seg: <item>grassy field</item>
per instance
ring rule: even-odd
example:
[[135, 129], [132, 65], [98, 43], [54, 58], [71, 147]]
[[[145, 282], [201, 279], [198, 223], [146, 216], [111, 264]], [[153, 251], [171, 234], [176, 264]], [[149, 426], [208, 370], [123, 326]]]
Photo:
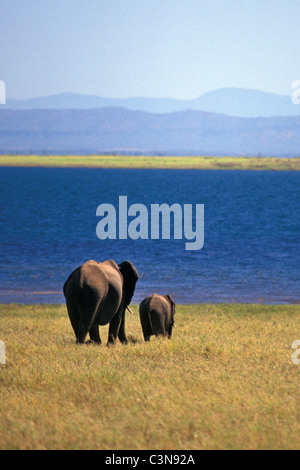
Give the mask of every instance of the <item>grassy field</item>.
[[292, 158], [242, 157], [220, 157], [198, 156], [191, 157], [169, 156], [136, 156], [114, 155], [77, 156], [69, 155], [53, 156], [49, 155], [45, 156], [29, 155], [0, 155], [0, 166], [42, 167], [80, 167], [103, 168], [132, 168], [167, 169], [225, 169], [254, 170], [300, 170], [300, 158]]
[[154, 338], [146, 345], [142, 339], [137, 306], [133, 305], [134, 315], [127, 315], [127, 333], [131, 341], [126, 347], [119, 344], [112, 348], [106, 348], [107, 327], [102, 328], [102, 345], [76, 345], [66, 312], [65, 306], [0, 305], [0, 339], [6, 343], [6, 364], [0, 366], [0, 449], [138, 449], [164, 450], [179, 449], [300, 449], [300, 403], [299, 399], [300, 365], [293, 365], [291, 344], [300, 337], [300, 305], [278, 306], [232, 304], [228, 305], [193, 305], [177, 306], [176, 321], [172, 341]]

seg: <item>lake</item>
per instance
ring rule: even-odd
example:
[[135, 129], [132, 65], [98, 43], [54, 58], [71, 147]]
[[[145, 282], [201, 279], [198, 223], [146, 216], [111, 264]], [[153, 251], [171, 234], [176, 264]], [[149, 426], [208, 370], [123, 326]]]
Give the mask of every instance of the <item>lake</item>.
[[[88, 259], [100, 261], [111, 258], [119, 263], [127, 259], [133, 262], [140, 275], [133, 301], [138, 302], [151, 293], [172, 294], [176, 303], [237, 302], [299, 303], [299, 190], [300, 172], [208, 170], [160, 170], [21, 168], [0, 168], [1, 206], [0, 217], [1, 223], [0, 302], [39, 303], [63, 303], [62, 286], [71, 271]], [[119, 196], [127, 196], [128, 206], [137, 203], [143, 204], [149, 208], [151, 204], [204, 204], [204, 247], [200, 250], [189, 251], [185, 249], [185, 240], [148, 239], [100, 240], [96, 234], [97, 223], [96, 208], [105, 202], [118, 207]]]

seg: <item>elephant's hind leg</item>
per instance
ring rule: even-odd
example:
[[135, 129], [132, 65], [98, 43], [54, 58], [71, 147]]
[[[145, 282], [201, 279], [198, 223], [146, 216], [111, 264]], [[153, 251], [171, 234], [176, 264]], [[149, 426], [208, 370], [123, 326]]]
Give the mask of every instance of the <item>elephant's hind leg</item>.
[[78, 327], [77, 343], [83, 344], [85, 341], [86, 336], [88, 332], [84, 324], [83, 324], [79, 322]]
[[101, 344], [101, 341], [99, 331], [99, 326], [97, 325], [93, 325], [90, 329], [89, 331], [90, 339], [94, 342], [98, 344]]
[[78, 342], [78, 327], [79, 317], [78, 308], [77, 304], [67, 301], [67, 309], [69, 317], [74, 333], [76, 337], [76, 342]]
[[163, 319], [160, 313], [154, 309], [150, 311], [151, 323], [152, 323], [153, 331], [156, 337], [161, 336], [166, 336], [166, 333], [164, 324]]
[[[91, 307], [83, 307], [79, 306], [79, 316], [77, 340], [78, 343], [84, 343], [87, 335], [92, 329], [92, 336], [95, 335], [98, 340], [97, 333], [93, 327], [93, 322], [95, 315], [95, 308]], [[100, 341], [100, 337], [99, 337], [99, 341]], [[98, 331], [98, 337], [99, 333]]]
[[152, 328], [150, 321], [150, 315], [148, 311], [146, 311], [140, 310], [140, 320], [142, 328], [144, 339], [146, 341], [150, 341], [150, 337], [153, 333]]

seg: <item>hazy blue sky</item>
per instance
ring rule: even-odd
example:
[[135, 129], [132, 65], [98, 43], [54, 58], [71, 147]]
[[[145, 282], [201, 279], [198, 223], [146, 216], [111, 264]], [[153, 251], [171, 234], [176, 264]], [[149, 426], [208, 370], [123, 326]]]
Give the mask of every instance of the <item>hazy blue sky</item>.
[[194, 98], [207, 91], [223, 87], [253, 88], [283, 94], [291, 94], [291, 83], [300, 78], [300, 0], [0, 0], [0, 79], [6, 82], [7, 98], [26, 98], [64, 92], [68, 91], [110, 97], [128, 97], [137, 96], [186, 98]]

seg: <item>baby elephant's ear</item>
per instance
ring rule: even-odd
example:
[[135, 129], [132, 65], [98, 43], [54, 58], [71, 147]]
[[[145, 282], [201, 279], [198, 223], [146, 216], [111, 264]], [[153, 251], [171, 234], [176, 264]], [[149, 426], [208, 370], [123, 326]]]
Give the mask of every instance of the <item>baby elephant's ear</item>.
[[169, 301], [171, 305], [171, 312], [172, 318], [174, 321], [174, 317], [173, 319], [175, 312], [175, 303], [171, 295], [169, 294], [166, 296]]

